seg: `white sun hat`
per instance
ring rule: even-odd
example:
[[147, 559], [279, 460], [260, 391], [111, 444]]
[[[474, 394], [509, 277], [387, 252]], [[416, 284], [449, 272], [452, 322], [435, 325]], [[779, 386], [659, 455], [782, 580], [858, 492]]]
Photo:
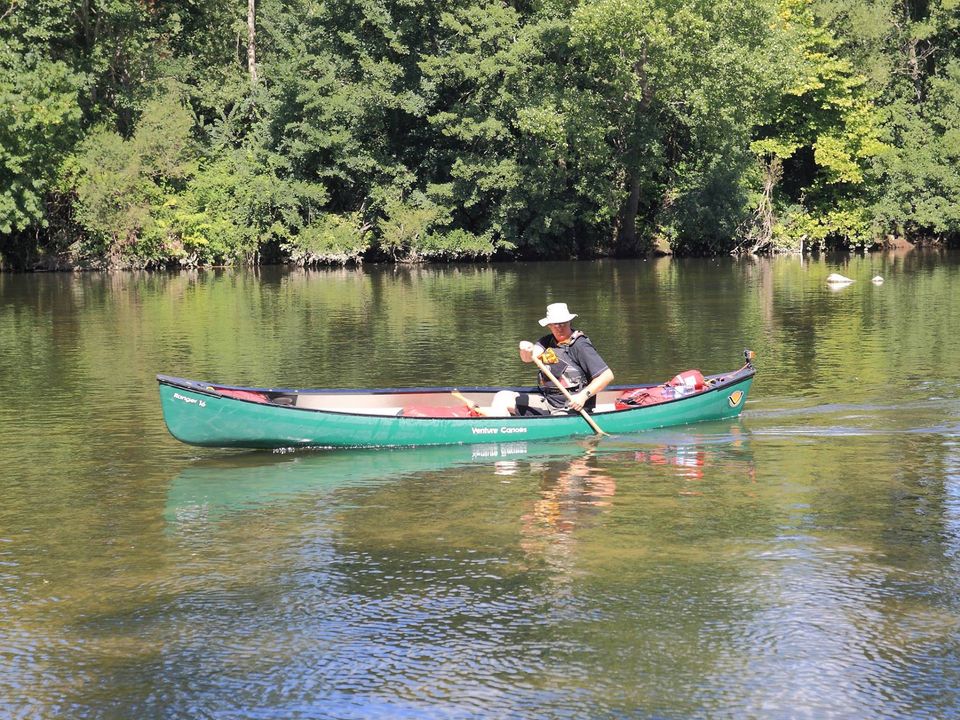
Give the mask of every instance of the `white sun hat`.
[[550, 324], [561, 323], [566, 323], [577, 317], [577, 314], [570, 313], [566, 303], [554, 303], [547, 306], [547, 312], [546, 317], [540, 320], [539, 324], [544, 327]]

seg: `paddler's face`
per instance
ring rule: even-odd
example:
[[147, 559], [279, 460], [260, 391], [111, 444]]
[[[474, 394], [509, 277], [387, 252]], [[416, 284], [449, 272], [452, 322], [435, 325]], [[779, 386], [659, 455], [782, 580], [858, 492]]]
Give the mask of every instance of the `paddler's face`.
[[549, 326], [554, 336], [558, 343], [566, 341], [572, 334], [571, 322], [565, 322], [563, 323], [550, 323]]

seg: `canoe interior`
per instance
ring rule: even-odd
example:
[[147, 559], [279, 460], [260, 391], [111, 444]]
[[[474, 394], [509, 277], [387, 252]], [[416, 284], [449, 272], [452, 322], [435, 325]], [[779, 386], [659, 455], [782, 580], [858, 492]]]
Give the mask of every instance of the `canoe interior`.
[[[427, 412], [431, 409], [464, 408], [464, 403], [451, 394], [452, 387], [401, 389], [316, 389], [256, 388], [200, 382], [158, 374], [158, 382], [192, 390], [250, 402], [316, 411], [394, 417], [412, 408]], [[617, 398], [626, 390], [656, 387], [652, 384], [610, 386], [599, 394], [593, 414], [600, 415], [617, 411], [615, 405]], [[503, 389], [521, 392], [538, 392], [532, 387], [493, 388], [476, 387], [459, 389], [460, 394], [483, 407], [489, 407], [495, 394]], [[735, 372], [706, 377], [709, 383], [703, 393], [753, 373], [752, 367], [746, 366]]]

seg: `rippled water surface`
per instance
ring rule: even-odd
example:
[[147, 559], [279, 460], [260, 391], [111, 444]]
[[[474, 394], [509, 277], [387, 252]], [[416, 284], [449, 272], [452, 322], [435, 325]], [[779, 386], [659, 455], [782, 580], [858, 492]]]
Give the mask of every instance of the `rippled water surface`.
[[[172, 274], [0, 275], [0, 493], [0, 717], [139, 718], [573, 718], [960, 718], [960, 262], [956, 255], [914, 253], [816, 260], [555, 263], [298, 272], [279, 269]], [[598, 440], [385, 450], [246, 452], [191, 448], [175, 441], [163, 427], [154, 377], [158, 372], [235, 384], [356, 387], [528, 384], [533, 373], [516, 358], [517, 341], [536, 338], [545, 304], [567, 301], [622, 383], [663, 380], [691, 366], [715, 373], [738, 367], [744, 346], [757, 350], [758, 377], [741, 419]], [[856, 279], [837, 291], [824, 282], [833, 271]]]

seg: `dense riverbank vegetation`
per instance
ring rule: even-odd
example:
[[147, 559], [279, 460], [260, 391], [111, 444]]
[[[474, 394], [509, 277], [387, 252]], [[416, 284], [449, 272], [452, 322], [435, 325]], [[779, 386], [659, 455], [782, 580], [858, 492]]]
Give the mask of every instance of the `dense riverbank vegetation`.
[[0, 265], [7, 267], [131, 267], [286, 261], [297, 263], [502, 257], [560, 258], [644, 254], [656, 248], [691, 254], [868, 247], [891, 240], [955, 243], [960, 232], [960, 3], [955, 0], [541, 0], [526, 2], [379, 0], [34, 0], [0, 0]]

